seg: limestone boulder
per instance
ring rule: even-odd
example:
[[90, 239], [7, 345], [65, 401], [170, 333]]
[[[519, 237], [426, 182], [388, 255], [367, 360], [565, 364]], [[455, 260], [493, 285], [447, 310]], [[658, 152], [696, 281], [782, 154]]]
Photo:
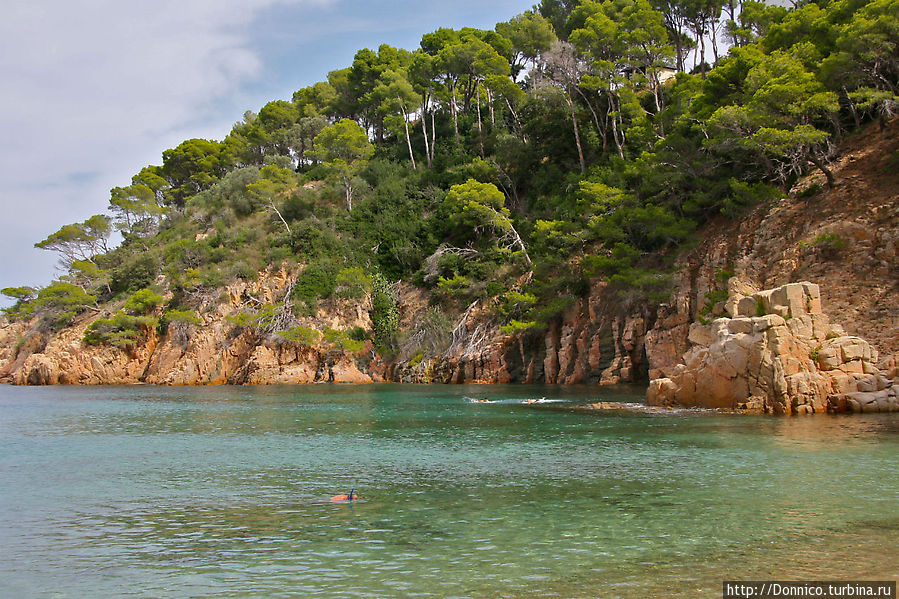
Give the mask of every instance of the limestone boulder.
[[742, 317], [752, 317], [758, 315], [758, 302], [755, 298], [741, 295], [736, 295], [728, 298], [725, 302], [725, 311], [731, 318]]
[[804, 314], [822, 313], [819, 285], [807, 282], [784, 285], [777, 288], [758, 292], [752, 296], [761, 306], [766, 314], [777, 314], [784, 317], [795, 317]]
[[747, 297], [733, 296], [727, 302], [729, 317], [717, 318], [709, 324], [694, 323], [690, 326], [688, 338], [690, 346], [679, 366], [666, 372], [667, 376], [651, 380], [646, 402], [652, 405], [722, 408], [789, 414], [811, 414], [829, 411], [864, 412], [892, 410], [897, 396], [891, 379], [877, 369], [878, 352], [860, 337], [844, 335], [821, 310], [820, 291], [817, 285], [803, 282], [757, 292], [751, 298], [755, 308], [762, 307], [767, 313], [763, 315], [743, 315], [740, 304]]

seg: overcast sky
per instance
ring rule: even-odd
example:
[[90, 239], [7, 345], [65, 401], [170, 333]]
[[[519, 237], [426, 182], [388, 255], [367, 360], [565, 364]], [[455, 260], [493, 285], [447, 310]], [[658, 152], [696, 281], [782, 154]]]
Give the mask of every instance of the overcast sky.
[[525, 0], [453, 0], [449, 2], [426, 0], [160, 0], [151, 3], [123, 0], [34, 0], [2, 5], [0, 16], [0, 287], [47, 284], [55, 275], [55, 255], [32, 246], [62, 226], [105, 211], [111, 187], [130, 184], [130, 177], [147, 164], [160, 164], [162, 151], [190, 138], [222, 139], [247, 109], [256, 111], [272, 99], [290, 99], [294, 90], [325, 79], [328, 71], [349, 66], [357, 49], [385, 44], [414, 49], [422, 35], [442, 26], [491, 28], [532, 6]]

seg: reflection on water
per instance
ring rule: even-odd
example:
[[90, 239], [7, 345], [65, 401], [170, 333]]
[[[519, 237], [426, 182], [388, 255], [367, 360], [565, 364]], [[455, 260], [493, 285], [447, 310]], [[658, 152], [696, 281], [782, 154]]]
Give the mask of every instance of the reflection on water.
[[[894, 476], [899, 427], [897, 415], [797, 418], [747, 417], [688, 411], [657, 415], [572, 412], [565, 407], [597, 401], [633, 401], [641, 390], [549, 387], [319, 386], [312, 387], [171, 389], [150, 387], [25, 389], [0, 388], [0, 597], [254, 597], [343, 595], [357, 597], [576, 597], [719, 596], [722, 579], [892, 579], [899, 571], [894, 545], [899, 524], [899, 477]], [[332, 505], [327, 498], [355, 487], [365, 501]], [[526, 405], [525, 398], [543, 396], [563, 402]], [[478, 405], [465, 398], [486, 396], [496, 403]]]

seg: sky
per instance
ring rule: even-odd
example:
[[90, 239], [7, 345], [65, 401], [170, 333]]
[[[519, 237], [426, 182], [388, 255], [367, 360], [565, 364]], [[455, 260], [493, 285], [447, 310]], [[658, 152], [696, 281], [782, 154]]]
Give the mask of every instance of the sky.
[[423, 34], [441, 27], [475, 27], [487, 29], [532, 7], [526, 0], [454, 0], [450, 2], [426, 0], [159, 0], [150, 3], [115, 0], [33, 0], [0, 6], [0, 288], [23, 285], [44, 286], [59, 274], [54, 253], [32, 247], [62, 226], [106, 211], [111, 187], [129, 185], [131, 177], [147, 164], [161, 164], [161, 152], [191, 138], [222, 139], [247, 110], [257, 111], [270, 100], [290, 99], [295, 90], [325, 79], [329, 71], [349, 66], [357, 49], [387, 44], [414, 50]]

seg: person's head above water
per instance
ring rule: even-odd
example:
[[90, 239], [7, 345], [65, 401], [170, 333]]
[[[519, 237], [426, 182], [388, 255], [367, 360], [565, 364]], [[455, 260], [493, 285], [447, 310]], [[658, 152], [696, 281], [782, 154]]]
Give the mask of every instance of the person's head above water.
[[358, 493], [357, 495], [352, 488], [349, 494], [341, 494], [331, 497], [330, 501], [334, 502], [339, 501], [354, 501], [359, 499]]

